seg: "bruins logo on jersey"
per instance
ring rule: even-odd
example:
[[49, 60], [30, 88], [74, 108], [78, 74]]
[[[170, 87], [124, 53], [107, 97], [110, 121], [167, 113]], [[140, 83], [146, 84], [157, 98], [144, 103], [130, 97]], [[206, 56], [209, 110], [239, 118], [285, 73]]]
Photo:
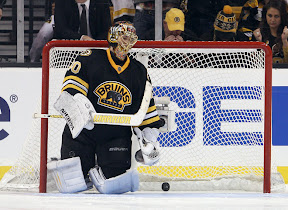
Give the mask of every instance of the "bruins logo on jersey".
[[101, 84], [94, 90], [94, 94], [96, 94], [99, 98], [97, 103], [102, 106], [108, 107], [112, 109], [117, 110], [122, 112], [124, 110], [125, 106], [131, 105], [132, 101], [132, 95], [129, 89], [124, 85], [118, 82], [114, 81], [108, 81]]

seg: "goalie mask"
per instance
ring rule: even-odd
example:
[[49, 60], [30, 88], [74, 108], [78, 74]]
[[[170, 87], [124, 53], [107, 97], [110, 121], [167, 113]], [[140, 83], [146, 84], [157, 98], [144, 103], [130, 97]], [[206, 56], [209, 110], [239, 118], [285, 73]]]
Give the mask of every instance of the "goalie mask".
[[136, 30], [134, 26], [129, 22], [123, 21], [119, 21], [114, 24], [109, 30], [107, 39], [110, 46], [112, 46], [116, 55], [116, 57], [120, 59], [120, 60], [124, 60], [129, 50], [134, 46], [138, 39], [138, 37], [136, 34]]

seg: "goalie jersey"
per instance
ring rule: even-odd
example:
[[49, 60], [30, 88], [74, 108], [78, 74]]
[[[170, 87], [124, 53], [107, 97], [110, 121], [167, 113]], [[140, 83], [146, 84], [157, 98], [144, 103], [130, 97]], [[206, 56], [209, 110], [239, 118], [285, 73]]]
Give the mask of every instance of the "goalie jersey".
[[[141, 104], [144, 93], [146, 81], [150, 80], [146, 69], [143, 64], [136, 60], [127, 56], [123, 62], [119, 60], [111, 53], [109, 49], [106, 50], [98, 49], [84, 51], [79, 55], [66, 73], [62, 87], [62, 91], [66, 91], [73, 95], [77, 93], [81, 93], [86, 96], [94, 106], [97, 113], [131, 114], [135, 114], [138, 110]], [[90, 136], [91, 135], [103, 138], [115, 138], [131, 136], [131, 128], [127, 126], [105, 125], [95, 124], [94, 129], [90, 131], [84, 129], [83, 132]], [[162, 122], [158, 116], [153, 98], [151, 98], [150, 104], [145, 117], [142, 123], [139, 127], [142, 129], [145, 127], [154, 127], [158, 128], [162, 126]]]

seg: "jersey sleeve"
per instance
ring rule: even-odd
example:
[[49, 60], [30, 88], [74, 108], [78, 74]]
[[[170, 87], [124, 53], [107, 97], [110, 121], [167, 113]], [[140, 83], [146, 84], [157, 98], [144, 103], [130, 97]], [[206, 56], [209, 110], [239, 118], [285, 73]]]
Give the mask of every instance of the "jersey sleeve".
[[145, 116], [144, 119], [139, 127], [142, 131], [145, 127], [158, 128], [159, 128], [163, 126], [163, 123], [159, 116], [155, 105], [154, 100], [152, 97], [150, 101], [149, 107]]
[[66, 91], [72, 95], [74, 95], [78, 93], [82, 93], [83, 95], [87, 96], [89, 88], [89, 85], [87, 73], [88, 69], [87, 70], [88, 59], [82, 55], [80, 54], [72, 64], [69, 69], [66, 73], [64, 79], [61, 92]]
[[[156, 109], [156, 105], [155, 104], [153, 96], [150, 100], [150, 102], [149, 107], [143, 120], [139, 127], [141, 130], [145, 128], [145, 127], [158, 128], [162, 127], [163, 126], [163, 122], [160, 118]], [[151, 84], [151, 81], [149, 75], [147, 75], [147, 79]]]

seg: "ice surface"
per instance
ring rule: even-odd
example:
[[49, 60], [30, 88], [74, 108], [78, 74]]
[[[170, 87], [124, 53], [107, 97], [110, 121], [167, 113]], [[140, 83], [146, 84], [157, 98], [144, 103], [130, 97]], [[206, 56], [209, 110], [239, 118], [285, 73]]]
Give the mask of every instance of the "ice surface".
[[44, 194], [34, 193], [8, 193], [0, 192], [0, 209], [45, 209], [106, 209], [129, 210], [134, 210], [143, 209], [147, 210], [154, 209], [185, 209], [207, 209], [236, 210], [240, 209], [267, 210], [275, 209], [280, 210], [288, 210], [288, 186], [285, 193], [273, 193], [269, 194], [257, 193], [234, 193], [212, 192], [192, 192], [144, 192], [128, 193], [120, 195], [105, 195], [92, 193], [70, 194], [48, 193]]

